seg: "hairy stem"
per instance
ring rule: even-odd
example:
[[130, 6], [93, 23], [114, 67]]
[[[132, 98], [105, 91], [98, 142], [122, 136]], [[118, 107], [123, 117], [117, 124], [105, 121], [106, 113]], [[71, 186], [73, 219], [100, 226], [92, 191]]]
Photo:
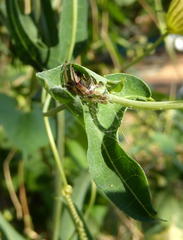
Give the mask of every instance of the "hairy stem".
[[63, 195], [65, 198], [67, 202], [67, 205], [72, 218], [75, 224], [77, 232], [78, 232], [79, 239], [82, 240], [88, 240], [88, 238], [86, 234], [84, 224], [82, 220], [79, 216], [76, 208], [73, 202], [71, 197], [72, 193], [72, 187], [69, 185], [67, 185], [63, 190]]

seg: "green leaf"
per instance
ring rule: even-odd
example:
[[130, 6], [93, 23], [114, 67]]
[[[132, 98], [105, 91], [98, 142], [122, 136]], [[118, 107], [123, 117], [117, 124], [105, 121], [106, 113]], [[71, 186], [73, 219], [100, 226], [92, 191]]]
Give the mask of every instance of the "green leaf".
[[[88, 154], [87, 154], [90, 172], [99, 189], [106, 194], [109, 199], [118, 207], [132, 217], [139, 220], [145, 221], [154, 219], [156, 213], [152, 207], [147, 179], [143, 170], [138, 163], [126, 154], [119, 144], [116, 134], [117, 130], [120, 125], [125, 109], [117, 104], [107, 103], [109, 104], [98, 104], [98, 106], [86, 105], [83, 106], [84, 109], [85, 125], [88, 138]], [[108, 76], [108, 78], [115, 81], [121, 77], [123, 84], [121, 91], [116, 93], [116, 94], [135, 98], [133, 99], [144, 98], [149, 98], [151, 94], [148, 87], [139, 79], [127, 74], [116, 74]], [[136, 79], [135, 80], [132, 85], [132, 79]]]
[[32, 64], [35, 68], [40, 70], [44, 67], [47, 60], [48, 54], [48, 49], [44, 47], [41, 47], [36, 43], [39, 39], [35, 36], [37, 35], [37, 31], [32, 21], [31, 21], [29, 16], [24, 16], [21, 12], [19, 6], [18, 1], [11, 0], [7, 0], [6, 2], [6, 6], [8, 18], [8, 22], [9, 24], [8, 26], [11, 33], [14, 41], [15, 49], [16, 54], [20, 57], [20, 59], [29, 64]]
[[50, 47], [55, 45], [58, 44], [58, 35], [57, 24], [55, 11], [53, 11], [50, 0], [41, 0], [39, 1], [35, 0], [33, 1], [32, 2], [32, 12], [33, 18], [38, 29], [42, 40], [46, 45]]
[[[62, 10], [60, 14], [58, 27], [55, 20], [56, 14], [52, 9], [49, 0], [41, 1], [40, 5], [34, 1], [32, 11], [32, 17], [21, 13], [18, 1], [11, 0], [7, 0], [6, 3], [9, 27], [13, 40], [15, 52], [23, 62], [33, 65], [37, 69], [41, 70], [44, 68], [49, 68], [54, 67], [62, 63], [72, 57], [75, 44], [80, 43], [86, 40], [87, 34], [88, 1], [84, 0], [63, 0]], [[77, 45], [75, 51], [78, 48]], [[34, 23], [32, 20], [33, 17]]]
[[[71, 51], [72, 51], [73, 44], [77, 43], [82, 42], [87, 39], [87, 29], [88, 7], [88, 1], [84, 0], [63, 0], [62, 10], [58, 27], [59, 31], [59, 41], [58, 45], [52, 48], [51, 49], [49, 64], [49, 68], [54, 67], [58, 65], [67, 61]], [[76, 9], [76, 19], [74, 16], [74, 9]]]
[[18, 233], [4, 218], [2, 214], [0, 212], [0, 228], [3, 232], [7, 238], [9, 240], [25, 240], [25, 238]]
[[[113, 94], [123, 97], [134, 99], [138, 99], [147, 100], [151, 98], [151, 93], [150, 89], [146, 83], [141, 79], [129, 74], [123, 73], [118, 73], [116, 74], [110, 74], [103, 77], [106, 77], [108, 79], [108, 83], [110, 84], [114, 83], [113, 86], [113, 88], [111, 90]], [[119, 88], [119, 86], [120, 84], [121, 88]]]
[[3, 94], [0, 94], [0, 103], [1, 101], [0, 110], [1, 119], [0, 117], [0, 123], [4, 128], [8, 138], [12, 142], [13, 146], [21, 150], [26, 154], [31, 153], [39, 148], [48, 144], [48, 140], [44, 126], [43, 121], [42, 112], [40, 106], [34, 103], [32, 112], [24, 112], [17, 110], [16, 100]]
[[[125, 110], [124, 108], [117, 104], [107, 103], [103, 104], [94, 102], [84, 101], [84, 103], [81, 98], [79, 105], [83, 107], [85, 125], [88, 141], [88, 151], [87, 156], [89, 163], [90, 172], [99, 189], [106, 194], [111, 201], [122, 210], [132, 217], [144, 221], [154, 219], [156, 213], [153, 208], [151, 202], [148, 182], [143, 170], [138, 163], [127, 155], [123, 150], [119, 144], [116, 134]], [[105, 89], [116, 95], [138, 100], [138, 99], [147, 100], [151, 98], [151, 93], [149, 88], [142, 80], [127, 74], [117, 74], [107, 75], [105, 78], [100, 76], [88, 69], [72, 63], [72, 66], [76, 72], [85, 73], [85, 72], [94, 78], [97, 84], [101, 84], [108, 89]], [[63, 79], [60, 79], [60, 72], [64, 70], [62, 68], [56, 68], [46, 72], [38, 73], [37, 76], [43, 81], [46, 88], [52, 95], [56, 99], [62, 103], [63, 91], [69, 91], [63, 87]], [[73, 108], [75, 99], [80, 99], [80, 96], [72, 96], [71, 102], [66, 104], [70, 106], [67, 110], [77, 111]], [[59, 94], [52, 90], [55, 88], [63, 90]]]

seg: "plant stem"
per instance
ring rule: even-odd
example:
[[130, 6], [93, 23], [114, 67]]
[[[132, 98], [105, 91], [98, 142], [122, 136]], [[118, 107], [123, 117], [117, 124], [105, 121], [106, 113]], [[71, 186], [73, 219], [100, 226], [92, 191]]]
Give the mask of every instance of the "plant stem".
[[72, 187], [69, 185], [67, 185], [63, 190], [63, 195], [65, 198], [67, 202], [68, 208], [75, 224], [76, 229], [78, 233], [79, 239], [82, 240], [88, 240], [88, 238], [86, 234], [84, 224], [82, 220], [79, 216], [76, 208], [73, 202], [71, 197], [72, 193]]
[[73, 0], [73, 6], [72, 10], [73, 14], [73, 23], [72, 21], [73, 28], [71, 41], [71, 45], [69, 51], [68, 56], [66, 60], [69, 61], [70, 61], [72, 57], [75, 44], [76, 40], [77, 23], [78, 11], [77, 7], [78, 5], [78, 0]]
[[13, 183], [10, 170], [10, 163], [14, 156], [15, 156], [16, 150], [12, 150], [8, 155], [4, 161], [3, 166], [5, 180], [10, 197], [13, 204], [15, 208], [17, 217], [19, 219], [21, 219], [23, 215], [22, 212], [22, 207], [20, 202], [16, 194], [16, 192]]
[[31, 13], [31, 1], [29, 0], [24, 0], [24, 13], [27, 15]]
[[[161, 0], [155, 0], [155, 7], [157, 10], [157, 15], [159, 26], [160, 32], [163, 34], [166, 30], [167, 29], [166, 24], [165, 14]], [[166, 51], [168, 55], [170, 60], [172, 63], [172, 67], [174, 67], [175, 72], [177, 76], [178, 79], [179, 75], [179, 74], [176, 69], [177, 63], [176, 54], [173, 45], [173, 43], [169, 41], [168, 37], [166, 40], [165, 38], [165, 45]], [[170, 130], [172, 125], [173, 120], [172, 119], [172, 115], [171, 113], [167, 113], [166, 117], [165, 128], [164, 128], [166, 133], [169, 133]], [[169, 99], [174, 100], [176, 97], [176, 83], [172, 81], [170, 87], [169, 95]], [[181, 76], [180, 77], [181, 79]]]
[[18, 169], [19, 181], [20, 186], [19, 189], [19, 196], [22, 208], [23, 214], [24, 225], [24, 229], [25, 233], [29, 239], [37, 239], [41, 237], [34, 231], [34, 230], [31, 216], [28, 204], [28, 202], [25, 185], [24, 180], [24, 174], [25, 176], [24, 169], [24, 160], [20, 160], [19, 163]]
[[118, 71], [121, 69], [122, 62], [122, 59], [120, 55], [119, 55], [115, 45], [113, 43], [110, 38], [109, 33], [108, 27], [109, 23], [109, 17], [107, 12], [103, 12], [102, 17], [102, 24], [101, 35], [104, 43], [108, 51], [114, 66], [117, 72]]
[[139, 56], [131, 62], [125, 66], [124, 66], [123, 70], [126, 70], [140, 61], [145, 57], [151, 54], [151, 53], [155, 48], [156, 50], [156, 48], [165, 38], [168, 34], [168, 32], [166, 32], [162, 35], [161, 35], [159, 39], [150, 47], [145, 50], [143, 54]]
[[138, 0], [139, 4], [143, 7], [150, 17], [155, 24], [157, 25], [157, 20], [155, 14], [153, 10], [146, 0]]
[[[54, 143], [54, 150], [56, 155], [55, 156], [55, 161], [57, 158], [57, 166], [59, 161], [60, 165], [60, 170], [61, 181], [59, 181], [58, 174], [57, 175], [55, 181], [56, 179], [55, 185], [56, 183], [56, 194], [59, 195], [61, 194], [59, 192], [61, 188], [61, 183], [63, 180], [63, 187], [68, 186], [63, 167], [61, 163], [61, 158], [63, 161], [64, 153], [64, 140], [65, 134], [64, 130], [65, 128], [64, 123], [65, 121], [64, 112], [57, 114], [57, 149], [55, 145], [54, 139], [52, 139], [52, 149], [53, 147], [53, 141]], [[71, 43], [68, 54], [66, 61], [70, 61], [72, 57], [76, 39], [77, 25], [78, 7], [78, 0], [73, 0], [72, 8], [72, 12], [73, 16], [72, 21], [73, 30], [72, 31]], [[55, 204], [54, 219], [53, 240], [57, 240], [59, 236], [59, 232], [61, 213], [61, 205], [62, 205], [61, 201], [56, 200]], [[45, 125], [46, 123], [48, 128], [48, 120], [49, 119], [45, 120]], [[64, 110], [64, 105], [62, 105], [60, 110]], [[48, 111], [48, 104], [47, 106], [46, 105]], [[55, 113], [55, 110], [54, 112], [51, 113]], [[56, 111], [58, 110], [57, 108]]]
[[117, 103], [123, 105], [121, 106], [132, 108], [144, 109], [151, 110], [159, 110], [176, 109], [183, 109], [183, 101], [171, 101], [153, 102], [148, 102], [132, 100], [123, 97], [115, 96], [117, 95], [108, 94], [107, 97], [109, 102], [113, 103]]
[[96, 185], [92, 180], [91, 185], [91, 194], [89, 203], [87, 208], [85, 212], [85, 215], [84, 215], [86, 219], [87, 219], [94, 204], [95, 203], [97, 190], [96, 189]]
[[90, 0], [91, 11], [92, 21], [92, 37], [94, 42], [98, 40], [99, 34], [99, 18], [98, 9], [97, 5], [96, 0]]
[[[65, 142], [64, 144], [65, 130], [65, 121], [64, 112], [61, 112], [57, 114], [57, 147], [60, 158], [63, 162], [64, 154], [64, 148]], [[55, 240], [59, 239], [60, 227], [61, 214], [62, 206], [62, 200], [61, 202], [59, 198], [56, 198], [55, 201], [54, 211], [53, 220], [53, 240]], [[56, 196], [60, 196], [61, 192], [62, 184], [61, 180], [60, 182], [59, 173], [57, 169], [56, 168], [55, 185], [55, 192]]]
[[162, 2], [161, 0], [155, 0], [155, 8], [157, 15], [159, 27], [161, 34], [164, 35], [167, 31], [167, 29], [165, 19], [165, 13], [163, 9]]
[[43, 112], [43, 115], [46, 116], [52, 116], [65, 109], [67, 107], [65, 106], [67, 105], [64, 104], [60, 105], [52, 109], [47, 112]]
[[[62, 181], [65, 186], [68, 184], [67, 181], [64, 170], [62, 164], [60, 160], [60, 157], [55, 143], [54, 138], [52, 134], [52, 132], [48, 118], [49, 117], [44, 116], [44, 120], [46, 129], [50, 144], [51, 149], [53, 153], [54, 157], [55, 160], [59, 171], [60, 177]], [[43, 112], [47, 112], [47, 108], [48, 109], [51, 98], [51, 97], [49, 94], [48, 97], [47, 97], [43, 108]]]
[[[60, 158], [59, 153], [56, 146], [49, 122], [48, 117], [44, 116], [44, 120], [46, 129], [50, 144], [51, 149], [53, 153], [56, 164], [58, 168], [60, 179], [61, 182], [63, 182], [63, 195], [67, 203], [67, 206], [72, 217], [77, 231], [79, 236], [79, 239], [82, 240], [86, 240], [88, 239], [85, 232], [85, 228], [83, 223], [76, 209], [71, 197], [72, 193], [72, 188], [67, 182], [67, 181], [62, 163]], [[48, 110], [49, 105], [51, 97], [49, 94], [48, 97], [47, 97], [43, 107], [43, 112], [47, 112]], [[65, 146], [63, 145], [62, 145], [63, 147]], [[58, 205], [57, 205], [58, 207], [60, 206]]]

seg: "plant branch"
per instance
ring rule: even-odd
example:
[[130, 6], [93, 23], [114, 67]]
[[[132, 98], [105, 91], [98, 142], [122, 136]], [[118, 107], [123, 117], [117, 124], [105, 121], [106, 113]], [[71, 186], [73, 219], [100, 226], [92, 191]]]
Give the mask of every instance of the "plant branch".
[[109, 17], [107, 12], [104, 12], [102, 15], [102, 24], [101, 35], [104, 43], [108, 51], [114, 66], [118, 72], [121, 69], [122, 59], [120, 55], [118, 53], [116, 49], [116, 47], [111, 40], [109, 34], [108, 29], [109, 21]]
[[85, 218], [87, 219], [94, 204], [96, 199], [96, 194], [97, 192], [96, 185], [92, 180], [91, 185], [91, 194], [89, 203], [87, 208], [85, 212]]
[[[74, 221], [75, 226], [78, 233], [79, 237], [80, 240], [86, 240], [88, 239], [86, 235], [85, 230], [84, 224], [77, 211], [71, 197], [72, 193], [72, 187], [69, 185], [68, 185], [64, 170], [59, 154], [59, 153], [56, 146], [52, 132], [48, 118], [49, 117], [44, 116], [44, 120], [46, 129], [50, 144], [51, 149], [54, 156], [55, 161], [58, 168], [60, 179], [61, 182], [63, 182], [63, 195], [67, 203], [68, 208], [71, 215]], [[45, 101], [43, 108], [43, 112], [47, 112], [51, 98], [51, 97], [52, 96], [48, 95]]]
[[11, 174], [10, 171], [10, 163], [14, 156], [16, 152], [16, 150], [12, 150], [8, 155], [4, 161], [3, 166], [5, 180], [10, 197], [13, 204], [15, 208], [17, 217], [19, 219], [21, 219], [23, 215], [22, 211], [22, 207], [20, 202], [16, 194], [12, 180]]
[[141, 109], [154, 110], [160, 110], [177, 109], [183, 109], [183, 101], [171, 101], [153, 102], [152, 101], [150, 102], [138, 101], [129, 99], [122, 97], [120, 97], [115, 95], [109, 94], [107, 96], [109, 102], [113, 103], [117, 103], [120, 104], [125, 107]]
[[157, 20], [153, 10], [146, 0], [138, 0], [139, 4], [143, 7], [150, 17], [157, 26]]
[[93, 41], [97, 41], [98, 40], [99, 32], [99, 18], [98, 9], [97, 5], [96, 0], [90, 0], [91, 11], [92, 21], [92, 33]]
[[155, 10], [157, 14], [158, 22], [160, 31], [163, 36], [167, 31], [166, 23], [165, 18], [165, 13], [163, 9], [162, 2], [161, 0], [155, 0]]
[[34, 231], [31, 215], [29, 209], [27, 197], [25, 185], [24, 180], [24, 160], [20, 160], [22, 161], [19, 161], [19, 167], [18, 172], [20, 185], [19, 192], [19, 197], [20, 199], [23, 212], [24, 228], [25, 233], [28, 237], [29, 238], [35, 240], [33, 239], [38, 239], [40, 238], [39, 234]]
[[[64, 139], [65, 135], [65, 118], [63, 110], [62, 112], [58, 113], [57, 116], [57, 147], [60, 158], [63, 162], [65, 151], [64, 147], [65, 145]], [[53, 220], [53, 240], [55, 240], [59, 239], [60, 227], [61, 214], [62, 206], [62, 200], [61, 202], [59, 198], [56, 198], [55, 201], [54, 211]], [[55, 185], [55, 190], [56, 196], [59, 196], [61, 194], [62, 182], [60, 181], [59, 174], [58, 170], [56, 168]]]
[[31, 0], [24, 0], [24, 13], [27, 15], [31, 13]]
[[79, 216], [76, 208], [73, 202], [71, 197], [72, 193], [72, 186], [68, 185], [63, 189], [63, 195], [65, 198], [66, 199], [68, 208], [72, 218], [73, 218], [74, 224], [75, 222], [76, 229], [78, 233], [79, 237], [80, 240], [88, 240], [88, 238], [86, 234], [84, 224], [82, 220]]
[[67, 107], [65, 106], [67, 105], [63, 104], [61, 105], [60, 105], [46, 112], [43, 112], [43, 115], [46, 116], [52, 116], [65, 109]]
[[[50, 125], [49, 121], [47, 116], [44, 116], [44, 120], [46, 129], [50, 144], [51, 149], [59, 171], [60, 177], [62, 181], [65, 186], [67, 185], [67, 181], [62, 164], [60, 158], [56, 145], [54, 139]], [[51, 97], [49, 94], [48, 97], [47, 97], [43, 108], [43, 112], [47, 112], [51, 98]]]
[[71, 45], [69, 51], [68, 56], [66, 60], [69, 62], [70, 61], [72, 57], [75, 44], [76, 40], [77, 24], [78, 11], [77, 7], [78, 3], [78, 0], [73, 0], [73, 6], [72, 10], [73, 14], [73, 23], [72, 21], [73, 28], [71, 41]]

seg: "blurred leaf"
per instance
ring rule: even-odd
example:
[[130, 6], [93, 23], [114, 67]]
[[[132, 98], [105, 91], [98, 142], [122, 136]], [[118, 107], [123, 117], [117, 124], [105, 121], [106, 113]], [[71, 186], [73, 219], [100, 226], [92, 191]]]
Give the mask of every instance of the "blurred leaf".
[[0, 228], [3, 232], [7, 238], [9, 240], [25, 240], [25, 238], [18, 233], [4, 218], [2, 214], [0, 212]]
[[[49, 68], [54, 67], [63, 63], [68, 60], [68, 57], [72, 48], [73, 44], [86, 40], [87, 36], [87, 28], [88, 6], [88, 1], [84, 0], [72, 1], [74, 0], [63, 0], [62, 10], [58, 27], [59, 31], [59, 41], [58, 45], [52, 48], [51, 49], [49, 64]], [[76, 16], [77, 14], [77, 23], [75, 18], [74, 17], [74, 10], [75, 6], [77, 10]], [[74, 40], [75, 38], [75, 42], [73, 42]]]
[[135, 0], [115, 0], [115, 1], [118, 5], [122, 6], [124, 6], [122, 5], [127, 6], [132, 4], [137, 1]]
[[66, 144], [66, 145], [68, 149], [69, 154], [72, 155], [72, 156], [75, 160], [77, 165], [79, 165], [79, 168], [87, 168], [86, 155], [86, 153], [84, 149], [78, 141], [70, 139], [67, 139]]
[[172, 239], [181, 240], [183, 237], [183, 214], [182, 210], [183, 204], [183, 199], [164, 191], [164, 192], [159, 193], [156, 198], [156, 203], [159, 214], [159, 216], [166, 220], [166, 221], [159, 223], [158, 223], [147, 231], [145, 238], [147, 240], [153, 240]]
[[[52, 8], [50, 0], [41, 0], [40, 2], [40, 6], [39, 13], [37, 13], [37, 22], [38, 30], [41, 36], [42, 40], [46, 45], [50, 47], [55, 45], [58, 44], [58, 34], [56, 18], [55, 13]], [[32, 2], [35, 4], [35, 8], [33, 8], [33, 13], [38, 10], [36, 8], [39, 3], [39, 1], [35, 0]]]
[[172, 194], [170, 194], [167, 192], [162, 192], [162, 193], [158, 195], [156, 200], [157, 204], [156, 203], [158, 210], [159, 208], [159, 214], [162, 218], [167, 220], [168, 221], [161, 224], [165, 225], [169, 225], [174, 224], [181, 229], [183, 229], [183, 213], [182, 209], [183, 205], [183, 199]]
[[[49, 176], [52, 169], [49, 163], [49, 160], [52, 161], [52, 158], [49, 156], [43, 156], [43, 152], [41, 151], [34, 151], [36, 152], [31, 152], [31, 154], [28, 159], [28, 161], [25, 161], [25, 172], [26, 172], [25, 176], [26, 182], [26, 186], [28, 190], [34, 192], [32, 191], [42, 192], [46, 190], [47, 190], [48, 184], [46, 184], [47, 176]], [[47, 162], [46, 162], [42, 159], [47, 158], [48, 158]], [[47, 180], [50, 181], [50, 179]], [[33, 170], [34, 168], [34, 172]]]
[[[107, 2], [106, 7], [112, 18], [119, 22], [119, 23], [123, 24], [128, 22], [129, 20], [124, 14], [124, 13], [120, 7], [115, 4], [113, 3], [115, 2]], [[122, 2], [124, 2], [123, 0]]]
[[22, 112], [17, 109], [16, 103], [15, 99], [12, 98], [2, 94], [0, 94], [0, 103], [1, 101], [0, 110], [1, 119], [0, 117], [0, 123], [4, 128], [9, 139], [13, 145], [17, 148], [21, 150], [26, 154], [28, 154], [38, 149], [39, 148], [48, 144], [48, 140], [44, 126], [41, 108], [38, 104], [34, 104], [32, 112]]
[[176, 139], [172, 139], [174, 138], [169, 136], [169, 135], [161, 133], [155, 133], [152, 137], [152, 138], [155, 142], [165, 154], [175, 154], [176, 150], [176, 146], [177, 144], [175, 140]]
[[94, 205], [91, 210], [89, 218], [87, 218], [87, 223], [89, 227], [89, 228], [93, 234], [94, 235], [98, 236], [100, 234], [101, 228], [104, 224], [104, 218], [106, 214], [108, 209], [107, 206], [101, 205]]
[[9, 25], [8, 26], [13, 38], [15, 47], [16, 54], [26, 63], [31, 64], [37, 69], [41, 70], [45, 65], [47, 60], [48, 54], [48, 50], [45, 46], [40, 47], [37, 43], [39, 39], [35, 36], [37, 31], [29, 16], [24, 16], [21, 12], [19, 6], [18, 1], [11, 0], [7, 0], [6, 3], [7, 12]]
[[172, 0], [169, 7], [166, 17], [167, 23], [168, 32], [170, 33], [183, 35], [183, 23], [182, 25], [183, 19], [183, 0]]

